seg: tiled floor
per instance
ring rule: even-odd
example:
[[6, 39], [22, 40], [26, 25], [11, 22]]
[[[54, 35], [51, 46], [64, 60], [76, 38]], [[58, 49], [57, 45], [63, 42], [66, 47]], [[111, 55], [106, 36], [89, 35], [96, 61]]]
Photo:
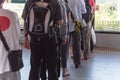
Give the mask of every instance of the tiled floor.
[[[62, 77], [61, 75], [60, 80], [120, 80], [120, 51], [116, 50], [100, 48], [95, 48], [95, 49], [94, 53], [91, 53], [90, 59], [86, 61], [82, 61], [81, 67], [77, 69], [74, 68], [73, 62], [71, 58], [69, 58], [68, 63], [68, 71], [69, 71], [71, 75], [70, 77], [62, 78]], [[24, 67], [21, 71], [21, 73], [22, 79], [20, 80], [28, 80], [29, 71], [30, 67], [29, 62], [30, 55], [29, 50], [24, 49], [24, 53], [23, 57], [24, 61]]]

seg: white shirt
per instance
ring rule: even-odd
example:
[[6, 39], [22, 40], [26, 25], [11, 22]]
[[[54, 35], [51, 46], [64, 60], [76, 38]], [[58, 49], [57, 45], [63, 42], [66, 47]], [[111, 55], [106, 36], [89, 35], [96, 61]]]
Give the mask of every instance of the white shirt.
[[[20, 36], [19, 38], [20, 34], [20, 28], [19, 30], [20, 27], [17, 14], [11, 11], [3, 9], [0, 9], [0, 29], [2, 26], [2, 32], [10, 49], [11, 50], [15, 50], [20, 49], [19, 40]], [[8, 58], [8, 53], [5, 49], [1, 40], [0, 38], [0, 74], [1, 74], [7, 71], [10, 71], [10, 68]], [[5, 25], [7, 25], [6, 27], [5, 29]]]
[[[84, 0], [68, 0], [68, 4], [70, 8], [75, 19], [76, 20], [80, 20], [82, 23], [83, 24], [82, 14], [86, 13], [86, 9]], [[68, 22], [70, 23], [70, 26], [74, 26], [73, 22], [72, 24], [71, 22], [73, 21]], [[72, 28], [69, 29], [73, 29], [71, 31], [75, 30]]]
[[80, 20], [82, 16], [80, 15], [86, 13], [86, 9], [84, 0], [68, 0], [68, 4], [76, 20]]

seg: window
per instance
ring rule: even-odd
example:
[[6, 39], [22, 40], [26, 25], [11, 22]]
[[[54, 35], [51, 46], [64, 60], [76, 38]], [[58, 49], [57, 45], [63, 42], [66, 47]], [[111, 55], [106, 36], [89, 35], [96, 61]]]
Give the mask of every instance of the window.
[[23, 26], [23, 20], [21, 16], [22, 16], [23, 9], [24, 7], [24, 3], [6, 3], [2, 6], [6, 9], [8, 9], [13, 11], [17, 13], [19, 18], [19, 21], [22, 28]]
[[12, 0], [11, 3], [25, 3], [25, 0]]
[[96, 9], [97, 7], [95, 14], [95, 30], [100, 31], [114, 31], [112, 32], [116, 31], [114, 32], [120, 32], [120, 3], [119, 5], [120, 1], [120, 0], [96, 0]]

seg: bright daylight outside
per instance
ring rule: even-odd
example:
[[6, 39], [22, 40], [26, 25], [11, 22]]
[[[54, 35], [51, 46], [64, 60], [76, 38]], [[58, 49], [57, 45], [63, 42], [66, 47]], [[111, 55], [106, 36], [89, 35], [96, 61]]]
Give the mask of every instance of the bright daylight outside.
[[104, 31], [115, 31], [120, 32], [120, 0], [96, 0], [97, 9], [95, 13], [95, 30]]
[[9, 9], [16, 12], [18, 15], [21, 27], [23, 27], [23, 20], [21, 16], [23, 11], [24, 5], [24, 3], [5, 3], [4, 6], [4, 8]]
[[[120, 0], [96, 0], [96, 6], [97, 8], [95, 14], [95, 30], [104, 31], [115, 31], [120, 32]], [[23, 21], [21, 17], [22, 11], [23, 11], [24, 3], [7, 3], [3, 6], [6, 8], [14, 11], [18, 13], [19, 18], [21, 26], [22, 28], [23, 22]]]

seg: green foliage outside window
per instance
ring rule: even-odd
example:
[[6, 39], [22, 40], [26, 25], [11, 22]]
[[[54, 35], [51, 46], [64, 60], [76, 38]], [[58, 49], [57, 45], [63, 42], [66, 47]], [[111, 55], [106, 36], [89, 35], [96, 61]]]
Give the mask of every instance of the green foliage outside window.
[[107, 3], [105, 4], [98, 5], [100, 6], [98, 11], [95, 12], [95, 30], [106, 31], [120, 31], [120, 13], [119, 15], [120, 11], [117, 4], [109, 3]]
[[[119, 3], [106, 3], [102, 4], [99, 4], [99, 6], [100, 6], [98, 11], [95, 12], [95, 30], [106, 31], [119, 31], [120, 33], [120, 7]], [[23, 4], [21, 3], [6, 3], [4, 6], [4, 7], [13, 11], [17, 12], [20, 22], [21, 26], [23, 26], [23, 20], [21, 16], [24, 6], [24, 2]]]

